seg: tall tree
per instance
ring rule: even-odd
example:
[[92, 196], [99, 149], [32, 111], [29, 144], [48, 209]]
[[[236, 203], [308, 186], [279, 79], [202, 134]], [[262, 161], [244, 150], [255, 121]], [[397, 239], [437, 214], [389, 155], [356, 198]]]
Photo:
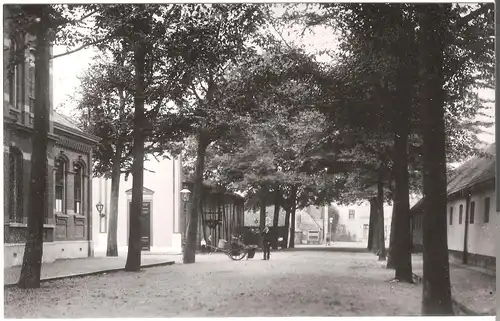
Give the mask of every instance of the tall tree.
[[419, 7], [419, 14], [421, 45], [421, 74], [423, 78], [421, 92], [421, 122], [424, 145], [423, 158], [423, 184], [424, 200], [423, 235], [424, 257], [424, 270], [422, 315], [453, 315], [450, 284], [448, 253], [446, 215], [446, 165], [445, 142], [444, 77], [443, 72], [445, 43], [444, 39], [446, 30], [444, 29], [450, 7], [442, 5], [427, 5]]
[[232, 118], [235, 105], [227, 104], [224, 97], [230, 75], [225, 74], [227, 67], [233, 64], [249, 50], [248, 43], [254, 37], [257, 30], [262, 21], [262, 11], [265, 7], [249, 5], [200, 5], [196, 10], [197, 18], [192, 20], [183, 37], [185, 45], [179, 48], [183, 53], [184, 59], [191, 73], [190, 84], [190, 89], [187, 93], [186, 98], [190, 105], [184, 104], [182, 108], [188, 108], [192, 114], [196, 116], [196, 120], [193, 125], [197, 142], [196, 168], [194, 177], [193, 204], [189, 215], [186, 246], [183, 253], [183, 263], [195, 263], [195, 251], [197, 244], [197, 236], [199, 213], [202, 196], [203, 173], [205, 165], [205, 154], [208, 146], [228, 133], [245, 124], [243, 118]]
[[[155, 120], [161, 108], [166, 102], [161, 100], [178, 95], [178, 91], [166, 86], [153, 85], [158, 82], [186, 84], [181, 77], [173, 76], [169, 69], [173, 57], [180, 57], [178, 50], [178, 45], [175, 41], [178, 37], [178, 32], [184, 18], [188, 19], [191, 13], [177, 5], [100, 5], [94, 18], [95, 22], [93, 33], [107, 39], [120, 40], [124, 50], [131, 59], [135, 78], [132, 86], [134, 95], [133, 144], [133, 163], [132, 167], [133, 181], [128, 253], [126, 266], [126, 270], [133, 271], [140, 269], [141, 243], [140, 217], [142, 210], [143, 177], [145, 150], [145, 141], [149, 136], [159, 140], [159, 152], [165, 144], [157, 130], [166, 128], [165, 122], [159, 122]], [[157, 97], [158, 102], [152, 106], [147, 104], [151, 96]]]
[[132, 114], [133, 103], [132, 99], [133, 95], [127, 83], [131, 76], [131, 64], [125, 64], [126, 60], [121, 45], [113, 48], [110, 61], [103, 59], [94, 63], [85, 73], [81, 79], [80, 93], [77, 116], [81, 121], [83, 129], [102, 138], [94, 155], [94, 175], [111, 177], [111, 194], [108, 229], [107, 249], [106, 256], [118, 256], [117, 235], [118, 211], [120, 180], [122, 173], [130, 173], [132, 142], [131, 137], [133, 113]]
[[32, 138], [31, 176], [30, 201], [28, 216], [28, 231], [20, 277], [18, 285], [22, 288], [40, 288], [40, 277], [43, 252], [43, 227], [45, 215], [48, 208], [47, 200], [48, 166], [47, 155], [50, 114], [50, 103], [49, 99], [50, 85], [50, 50], [52, 33], [52, 8], [48, 5], [37, 5], [35, 6], [23, 6], [21, 9], [27, 19], [31, 20], [36, 39], [35, 40], [36, 49], [35, 54], [35, 90], [34, 131]]

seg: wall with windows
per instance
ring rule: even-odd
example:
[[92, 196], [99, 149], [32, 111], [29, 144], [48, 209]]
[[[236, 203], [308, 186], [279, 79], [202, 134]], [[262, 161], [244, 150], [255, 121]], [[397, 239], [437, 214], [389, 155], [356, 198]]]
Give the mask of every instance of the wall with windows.
[[[92, 255], [90, 239], [88, 209], [90, 204], [89, 181], [92, 161], [91, 150], [97, 142], [97, 138], [84, 133], [63, 116], [55, 113], [50, 104], [49, 123], [47, 194], [46, 207], [30, 203], [32, 139], [34, 134], [33, 127], [35, 100], [35, 88], [34, 37], [27, 34], [15, 34], [9, 31], [10, 25], [4, 22], [4, 71], [3, 75], [4, 85], [4, 131], [4, 267], [21, 264], [27, 235], [27, 224], [28, 210], [32, 208], [44, 216], [43, 235], [44, 245], [42, 262], [50, 262], [59, 258], [72, 258]], [[50, 84], [49, 102], [52, 102], [52, 80]], [[4, 17], [8, 17], [10, 11], [5, 6]], [[48, 66], [50, 71], [52, 76], [52, 67]]]
[[[342, 230], [347, 235], [351, 235], [351, 241], [362, 242], [368, 242], [368, 231], [367, 226], [369, 226], [370, 207], [369, 203], [366, 202], [359, 205], [354, 204], [349, 206], [343, 206], [335, 205], [339, 212], [338, 231]], [[392, 219], [392, 206], [386, 204], [384, 207], [384, 231], [387, 243], [390, 237], [390, 226]]]
[[[467, 249], [469, 253], [495, 257], [495, 235], [496, 227], [499, 222], [496, 214], [494, 210], [495, 198], [494, 190], [488, 189], [471, 194], [470, 200], [469, 219], [467, 242]], [[448, 226], [447, 234], [448, 238], [448, 248], [454, 251], [463, 252], [464, 248], [466, 209], [466, 199], [462, 198], [454, 201], [448, 202], [447, 222]], [[452, 210], [452, 215], [449, 214]]]
[[[493, 269], [495, 268], [495, 248], [496, 228], [500, 222], [500, 220], [494, 206], [496, 201], [493, 182], [490, 181], [479, 188], [472, 187], [472, 191], [470, 197], [470, 201], [467, 242], [468, 263]], [[467, 202], [465, 197], [453, 198], [450, 197], [447, 206], [446, 220], [447, 222], [447, 240], [450, 257], [457, 260], [462, 261], [464, 251]], [[415, 249], [421, 249], [423, 244], [422, 239], [422, 207], [418, 209], [412, 209], [413, 244]]]

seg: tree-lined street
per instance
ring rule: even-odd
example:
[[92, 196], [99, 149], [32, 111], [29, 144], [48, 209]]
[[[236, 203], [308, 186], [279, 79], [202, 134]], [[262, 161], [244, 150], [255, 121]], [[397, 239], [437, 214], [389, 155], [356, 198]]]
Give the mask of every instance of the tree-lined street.
[[[177, 263], [172, 266], [149, 268], [136, 273], [117, 272], [112, 274], [62, 280], [44, 284], [41, 288], [27, 292], [14, 288], [5, 290], [5, 316], [9, 318], [34, 317], [52, 318], [65, 317], [75, 318], [92, 317], [234, 317], [259, 316], [274, 317], [299, 316], [419, 316], [422, 284], [413, 284], [390, 282], [393, 271], [387, 269], [370, 253], [358, 253], [338, 252], [333, 248], [315, 250], [299, 246], [296, 251], [275, 252], [269, 261], [254, 260], [230, 261], [224, 254], [202, 255], [197, 258], [197, 265], [181, 265], [182, 258], [177, 255]], [[452, 283], [466, 278], [478, 286], [490, 282], [492, 277], [482, 276], [457, 268], [457, 273], [452, 268]], [[494, 307], [494, 288], [491, 296], [481, 296], [482, 307]], [[466, 290], [468, 285], [463, 283], [459, 289], [470, 301], [472, 292]], [[414, 269], [421, 272], [422, 260], [415, 257]]]
[[[181, 316], [404, 315], [453, 315], [448, 236], [448, 180], [457, 174], [450, 165], [482, 154], [482, 142], [477, 136], [493, 124], [492, 119], [480, 120], [491, 102], [478, 94], [494, 88], [494, 9], [492, 4], [352, 4], [276, 5], [246, 4], [172, 4], [12, 5], [4, 24], [9, 27], [5, 80], [9, 81], [8, 103], [14, 116], [18, 113], [16, 73], [25, 77], [19, 64], [28, 50], [33, 55], [30, 106], [34, 122], [17, 124], [17, 115], [10, 118], [13, 141], [7, 148], [9, 153], [7, 190], [11, 240], [25, 243], [18, 287], [28, 289], [38, 288], [45, 242], [82, 240], [92, 257], [92, 232], [107, 233], [107, 257], [125, 256], [119, 252], [118, 229], [126, 229], [126, 271], [133, 272], [58, 281], [34, 290], [10, 289], [6, 295], [7, 315], [88, 317], [93, 316]], [[277, 249], [280, 208], [286, 212], [281, 247], [295, 248], [296, 212], [312, 206], [325, 209], [332, 227], [340, 218], [327, 208], [333, 204], [347, 205], [366, 203], [369, 207], [367, 254], [338, 251], [273, 252], [271, 261], [218, 262], [225, 256], [199, 256], [200, 240], [218, 229], [217, 236], [209, 245], [230, 244], [239, 255], [250, 247], [263, 247], [267, 206], [274, 206], [273, 231], [265, 237]], [[70, 129], [89, 138], [86, 168], [78, 144], [68, 140], [66, 150], [52, 148], [63, 141], [54, 134], [52, 120], [50, 61], [86, 48], [96, 50], [96, 58], [83, 75], [72, 113], [82, 130]], [[153, 210], [165, 220], [163, 246], [151, 243], [152, 223], [152, 192], [144, 185], [148, 158], [181, 160], [164, 183], [168, 191], [155, 192], [156, 198], [172, 197], [169, 210]], [[410, 196], [422, 195], [423, 284], [414, 284], [413, 248], [414, 220], [410, 214]], [[100, 203], [98, 222], [92, 222], [90, 175], [80, 172], [91, 167], [95, 178], [111, 179], [109, 217]], [[173, 249], [174, 235], [184, 265], [141, 270], [142, 251]], [[325, 29], [335, 44], [326, 50], [306, 50], [303, 44], [307, 35], [315, 36], [316, 28]], [[29, 155], [30, 176], [28, 200], [21, 199], [24, 155]], [[35, 135], [19, 149], [17, 127], [27, 125]], [[244, 210], [259, 210], [255, 229], [243, 225]], [[468, 195], [465, 213], [465, 236], [469, 222], [470, 191], [463, 189], [461, 195]], [[127, 195], [120, 192], [121, 178], [133, 180]], [[240, 197], [240, 208], [223, 201], [229, 195]], [[53, 44], [66, 46], [67, 52], [51, 56]], [[246, 232], [254, 234], [253, 244], [238, 243]], [[384, 221], [391, 214], [390, 239]], [[184, 212], [179, 220], [173, 217], [182, 204]], [[393, 213], [384, 213], [385, 204], [393, 205]], [[483, 203], [489, 221], [489, 197]], [[284, 38], [286, 32], [294, 34], [293, 42]], [[23, 37], [28, 33], [36, 39], [31, 43]], [[464, 263], [469, 248], [464, 240]], [[73, 249], [80, 256], [84, 246]], [[217, 194], [217, 202], [206, 203]], [[312, 233], [319, 240], [319, 228]], [[221, 228], [227, 240], [220, 240]]]

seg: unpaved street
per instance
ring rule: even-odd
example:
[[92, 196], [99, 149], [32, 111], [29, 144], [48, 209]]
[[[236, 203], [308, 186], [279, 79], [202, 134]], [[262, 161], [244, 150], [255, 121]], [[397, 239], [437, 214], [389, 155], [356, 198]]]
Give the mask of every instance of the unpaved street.
[[45, 283], [41, 289], [27, 291], [14, 288], [5, 290], [5, 318], [59, 318], [114, 317], [229, 316], [319, 316], [420, 315], [421, 286], [388, 282], [393, 276], [393, 271], [382, 268], [374, 255], [369, 253], [353, 253], [310, 251], [272, 253], [271, 261], [262, 261], [260, 252], [254, 259], [235, 262], [220, 254], [197, 256], [196, 264], [186, 265], [178, 263], [172, 266], [151, 268], [135, 273], [120, 272], [106, 275], [69, 279]]

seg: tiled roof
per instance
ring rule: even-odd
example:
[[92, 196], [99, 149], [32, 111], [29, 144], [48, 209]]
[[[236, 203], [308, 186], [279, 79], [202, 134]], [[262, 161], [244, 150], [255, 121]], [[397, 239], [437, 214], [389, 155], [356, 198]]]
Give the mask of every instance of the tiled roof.
[[76, 126], [68, 117], [59, 113], [55, 111], [53, 113], [53, 121], [59, 124], [73, 129], [83, 133], [81, 129]]
[[447, 191], [448, 195], [459, 191], [465, 188], [471, 187], [479, 183], [486, 181], [495, 177], [495, 142], [484, 149], [483, 152], [488, 155], [483, 157], [475, 156], [457, 168], [454, 175], [448, 180]]
[[[487, 155], [475, 156], [473, 157], [454, 170], [454, 174], [448, 179], [447, 190], [447, 196], [466, 188], [468, 188], [485, 181], [495, 178], [495, 142], [481, 151]], [[411, 209], [412, 214], [420, 209], [423, 204], [423, 198], [415, 204]]]

